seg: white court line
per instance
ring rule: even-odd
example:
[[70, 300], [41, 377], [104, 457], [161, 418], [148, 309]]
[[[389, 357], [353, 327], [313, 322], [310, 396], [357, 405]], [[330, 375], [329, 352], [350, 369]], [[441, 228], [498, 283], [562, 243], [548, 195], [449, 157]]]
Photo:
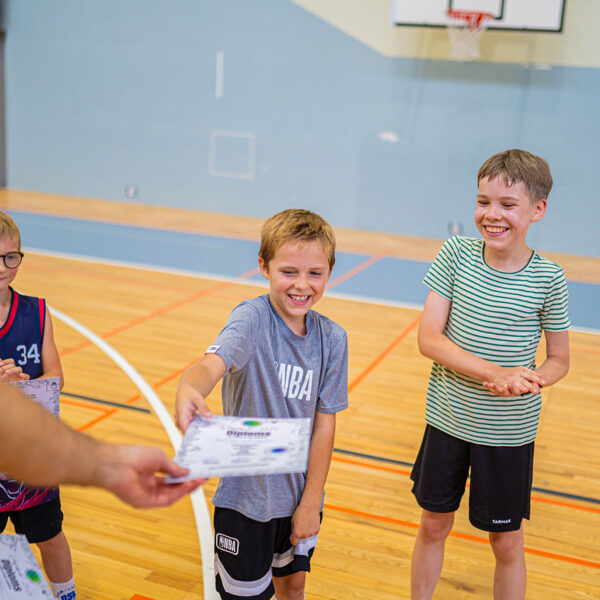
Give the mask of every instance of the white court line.
[[[106, 342], [77, 321], [53, 307], [48, 306], [50, 313], [80, 333], [104, 352], [117, 364], [133, 382], [148, 401], [165, 429], [175, 450], [179, 448], [182, 438], [169, 413], [154, 391], [149, 385], [126, 359]], [[191, 500], [196, 522], [200, 545], [203, 578], [204, 596], [205, 600], [220, 600], [214, 586], [214, 539], [207, 505], [202, 487], [191, 494]]]

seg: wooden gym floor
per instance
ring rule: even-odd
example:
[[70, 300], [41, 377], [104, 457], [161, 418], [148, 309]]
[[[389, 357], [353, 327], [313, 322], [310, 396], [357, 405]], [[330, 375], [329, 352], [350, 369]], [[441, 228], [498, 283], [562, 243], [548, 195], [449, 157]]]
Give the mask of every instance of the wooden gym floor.
[[[419, 521], [419, 510], [410, 492], [409, 472], [424, 428], [424, 400], [430, 361], [419, 355], [415, 340], [420, 311], [324, 296], [316, 309], [343, 325], [349, 333], [350, 408], [339, 415], [335, 451], [327, 484], [325, 515], [306, 595], [312, 600], [389, 600], [409, 597], [410, 556]], [[121, 353], [154, 389], [171, 414], [177, 382], [182, 371], [200, 358], [237, 302], [265, 291], [255, 286], [28, 253], [14, 286], [21, 292], [45, 297], [49, 304], [88, 327]], [[527, 597], [534, 600], [600, 598], [600, 438], [599, 434], [600, 336], [576, 331], [571, 335], [572, 367], [568, 377], [543, 393], [544, 401], [536, 452], [532, 517], [525, 529], [529, 580]], [[78, 597], [82, 600], [196, 600], [204, 597], [198, 538], [189, 498], [167, 509], [139, 511], [129, 508], [104, 491], [66, 487], [61, 489], [66, 531], [73, 555]], [[107, 441], [158, 445], [173, 454], [165, 430], [129, 378], [101, 351], [61, 321], [54, 319], [55, 335], [62, 359], [66, 383], [61, 400], [61, 417], [72, 426]], [[260, 221], [210, 215], [193, 215], [180, 211], [4, 191], [0, 193], [0, 208], [188, 230], [206, 227], [211, 234], [256, 239]], [[492, 598], [493, 558], [484, 533], [471, 527], [462, 506], [446, 548], [446, 559], [436, 598], [453, 599]], [[383, 250], [408, 258], [430, 261], [440, 242], [339, 231], [340, 250], [377, 254]], [[570, 277], [598, 284], [598, 258], [561, 257]], [[220, 411], [219, 389], [210, 396], [211, 409]], [[209, 500], [217, 482], [211, 479], [204, 489]], [[25, 246], [36, 246], [33, 240], [23, 240]]]

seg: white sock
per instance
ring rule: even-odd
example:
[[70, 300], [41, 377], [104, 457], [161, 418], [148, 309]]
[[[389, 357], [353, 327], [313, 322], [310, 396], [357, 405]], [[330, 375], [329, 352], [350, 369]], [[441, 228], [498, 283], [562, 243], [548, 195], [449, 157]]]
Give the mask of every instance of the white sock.
[[50, 581], [51, 586], [53, 591], [55, 595], [58, 600], [76, 600], [76, 596], [74, 578], [73, 576], [68, 582], [57, 583]]

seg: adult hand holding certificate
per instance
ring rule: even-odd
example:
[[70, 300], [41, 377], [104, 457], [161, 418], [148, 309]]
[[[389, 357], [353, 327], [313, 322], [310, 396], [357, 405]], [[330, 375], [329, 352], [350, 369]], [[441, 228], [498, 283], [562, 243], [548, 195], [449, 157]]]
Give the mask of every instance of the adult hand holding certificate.
[[209, 419], [195, 415], [186, 432], [181, 445], [174, 458], [176, 464], [190, 469], [190, 474], [184, 478], [168, 478], [167, 481], [173, 483], [201, 477], [222, 476], [240, 476], [305, 472], [307, 468], [310, 434], [310, 418], [288, 419], [218, 416]]

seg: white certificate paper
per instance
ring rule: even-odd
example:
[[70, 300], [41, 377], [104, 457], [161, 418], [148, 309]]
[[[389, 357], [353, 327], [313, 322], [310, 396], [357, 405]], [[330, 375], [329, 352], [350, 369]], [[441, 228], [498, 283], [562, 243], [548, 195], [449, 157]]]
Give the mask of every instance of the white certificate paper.
[[285, 419], [219, 416], [214, 416], [209, 419], [195, 415], [185, 434], [182, 444], [173, 459], [177, 464], [190, 469], [190, 475], [183, 478], [170, 478], [166, 480], [173, 483], [195, 478], [217, 476], [241, 476], [292, 473], [304, 473], [307, 467], [310, 433], [310, 419]]
[[42, 571], [31, 551], [25, 535], [10, 535], [0, 534], [0, 600], [28, 600], [53, 599], [54, 597], [47, 584]]
[[22, 381], [13, 383], [20, 391], [53, 414], [58, 417], [59, 411], [60, 381], [58, 377], [45, 378]]

